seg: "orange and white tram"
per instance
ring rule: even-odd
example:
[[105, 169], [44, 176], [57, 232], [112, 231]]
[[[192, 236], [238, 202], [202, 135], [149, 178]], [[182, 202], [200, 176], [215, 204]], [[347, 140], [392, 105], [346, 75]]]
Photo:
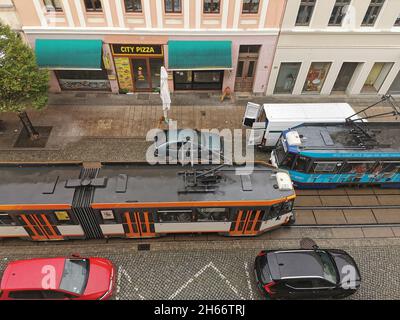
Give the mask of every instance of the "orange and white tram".
[[293, 205], [295, 195], [290, 178], [286, 171], [275, 169], [261, 163], [256, 163], [252, 171], [238, 173], [236, 169], [244, 169], [236, 165], [223, 167], [219, 166], [201, 165], [187, 168], [177, 165], [164, 165], [152, 166], [148, 164], [128, 163], [108, 163], [93, 165], [72, 163], [68, 164], [0, 164], [0, 238], [21, 238], [39, 241], [78, 239], [99, 239], [112, 237], [129, 238], [148, 238], [177, 233], [216, 233], [229, 236], [254, 236], [282, 225], [290, 223], [294, 220]]

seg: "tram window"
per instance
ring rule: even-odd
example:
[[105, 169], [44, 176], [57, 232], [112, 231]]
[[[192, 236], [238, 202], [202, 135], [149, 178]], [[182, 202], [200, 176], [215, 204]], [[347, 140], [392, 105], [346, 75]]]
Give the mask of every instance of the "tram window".
[[332, 173], [336, 171], [336, 169], [340, 167], [340, 163], [336, 162], [314, 162], [312, 168], [312, 172], [317, 173]]
[[16, 225], [16, 224], [11, 217], [11, 216], [5, 213], [0, 213], [0, 225]]
[[197, 208], [196, 211], [196, 221], [202, 222], [211, 221], [228, 221], [229, 217], [229, 213], [227, 208]]
[[267, 214], [268, 219], [272, 219], [277, 217], [281, 214], [281, 210], [283, 205], [283, 203], [279, 203], [271, 206], [270, 210], [268, 216]]
[[301, 156], [299, 156], [295, 161], [294, 170], [301, 172], [306, 172], [309, 162], [309, 158]]
[[56, 211], [55, 210], [54, 215], [56, 219], [59, 224], [63, 224], [68, 225], [73, 224], [73, 222], [70, 217], [67, 211]]
[[157, 212], [157, 216], [158, 222], [163, 223], [174, 223], [191, 222], [194, 220], [193, 211], [189, 209], [187, 210], [158, 210]]
[[293, 210], [293, 206], [294, 202], [292, 199], [291, 201], [285, 202], [284, 202], [280, 211], [281, 216], [282, 215], [288, 213], [289, 213]]
[[293, 163], [293, 161], [295, 157], [295, 155], [291, 153], [288, 153], [285, 159], [282, 161], [281, 166], [284, 167], [291, 168]]
[[381, 169], [380, 172], [385, 173], [392, 173], [392, 174], [400, 172], [400, 163], [383, 163], [376, 169], [380, 168]]
[[340, 173], [359, 174], [363, 174], [368, 173], [374, 168], [375, 164], [375, 162], [348, 162], [342, 167], [342, 171], [341, 169]]
[[103, 223], [108, 224], [112, 224], [116, 223], [115, 218], [115, 216], [113, 210], [100, 210], [100, 213]]

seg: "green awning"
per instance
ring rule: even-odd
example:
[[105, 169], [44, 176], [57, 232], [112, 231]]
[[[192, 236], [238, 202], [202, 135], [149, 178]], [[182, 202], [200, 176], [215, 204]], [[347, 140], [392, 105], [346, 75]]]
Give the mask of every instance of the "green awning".
[[168, 42], [168, 70], [219, 70], [232, 69], [232, 41], [178, 41], [172, 40]]
[[37, 39], [35, 46], [36, 59], [39, 67], [43, 68], [63, 70], [75, 70], [79, 69], [88, 70], [101, 70], [102, 66], [101, 62], [102, 56], [102, 40], [61, 40]]

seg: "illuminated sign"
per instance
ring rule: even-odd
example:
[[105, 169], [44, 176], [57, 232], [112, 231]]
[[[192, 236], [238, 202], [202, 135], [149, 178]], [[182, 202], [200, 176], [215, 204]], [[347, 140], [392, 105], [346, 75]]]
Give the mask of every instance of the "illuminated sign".
[[143, 44], [141, 45], [119, 44], [113, 44], [112, 47], [113, 53], [114, 55], [135, 56], [163, 56], [163, 49], [161, 45], [147, 45]]

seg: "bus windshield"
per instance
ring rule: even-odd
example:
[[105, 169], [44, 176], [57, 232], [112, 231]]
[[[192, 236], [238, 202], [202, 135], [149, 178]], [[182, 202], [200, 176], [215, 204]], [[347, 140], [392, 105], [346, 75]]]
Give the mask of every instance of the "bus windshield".
[[60, 286], [60, 289], [76, 294], [81, 295], [84, 291], [86, 287], [89, 274], [89, 261], [86, 259], [66, 259], [65, 266], [64, 264], [64, 269]]

